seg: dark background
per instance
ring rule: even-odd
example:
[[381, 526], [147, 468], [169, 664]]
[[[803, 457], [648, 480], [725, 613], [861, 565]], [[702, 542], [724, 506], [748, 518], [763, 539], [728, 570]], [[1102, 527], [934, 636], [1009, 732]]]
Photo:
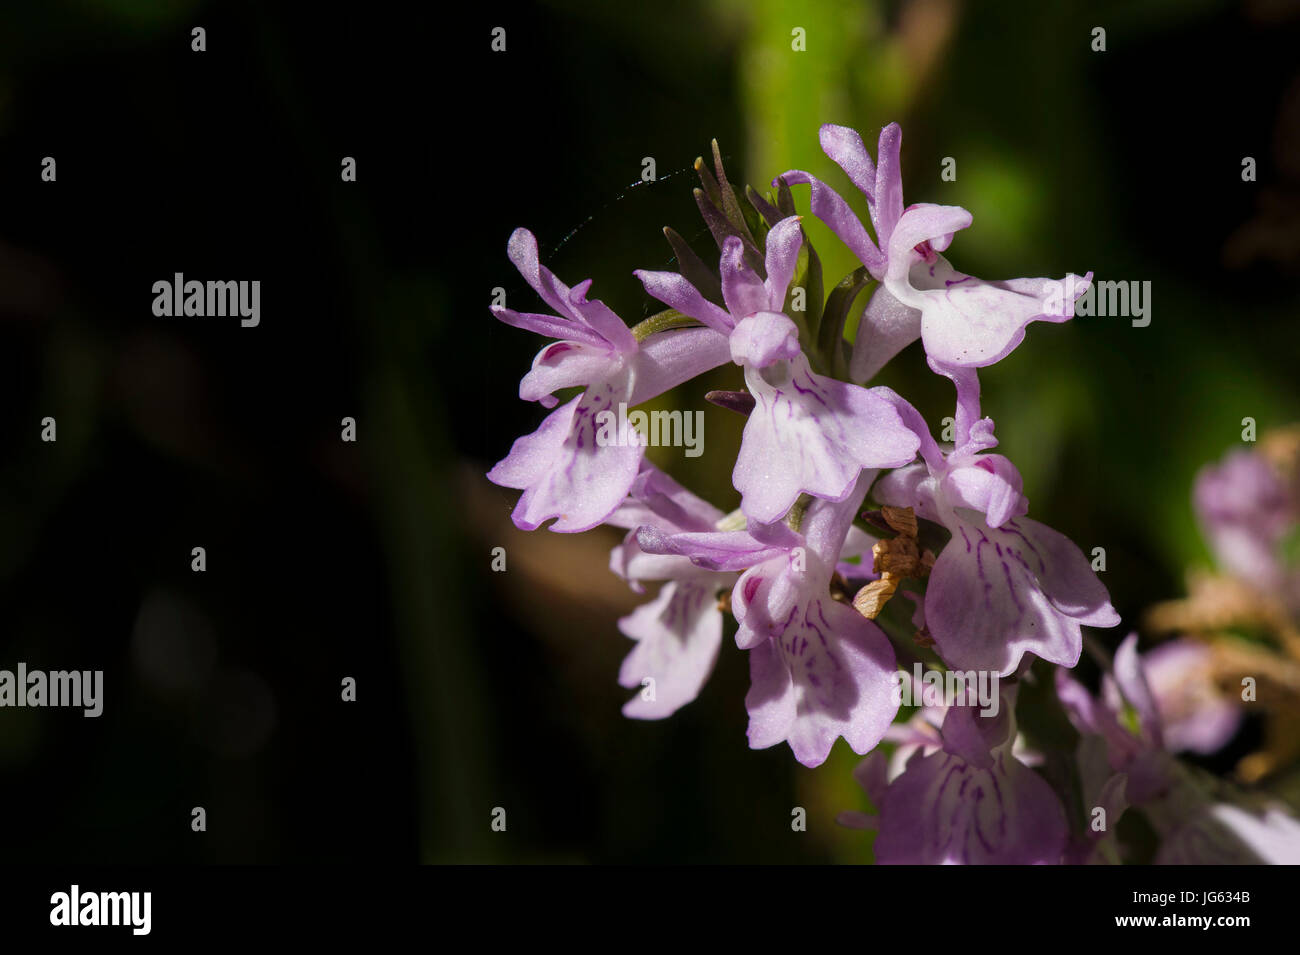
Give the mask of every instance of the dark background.
[[[482, 474], [543, 417], [516, 389], [540, 340], [495, 322], [486, 310], [495, 286], [528, 311], [538, 304], [504, 256], [509, 232], [526, 224], [563, 281], [595, 278], [594, 291], [630, 323], [654, 310], [630, 270], [671, 267], [665, 223], [709, 251], [690, 194], [690, 163], [717, 136], [733, 178], [761, 186], [788, 167], [810, 168], [864, 206], [816, 147], [821, 122], [854, 124], [868, 141], [891, 119], [903, 123], [906, 200], [962, 203], [976, 218], [949, 253], [957, 267], [990, 278], [1082, 272], [1154, 284], [1151, 326], [1100, 317], [1032, 327], [1023, 347], [984, 376], [985, 409], [1024, 476], [1035, 517], [1108, 554], [1107, 584], [1128, 628], [1149, 603], [1181, 594], [1184, 569], [1207, 560], [1188, 503], [1194, 471], [1238, 442], [1244, 415], [1267, 427], [1300, 419], [1295, 279], [1300, 272], [1300, 16], [1285, 3], [797, 3], [670, 2], [649, 7], [484, 4], [465, 11], [367, 4], [346, 11], [283, 3], [58, 2], [5, 6], [0, 39], [0, 417], [5, 453], [0, 470], [0, 667], [105, 670], [105, 715], [91, 721], [70, 710], [0, 710], [0, 813], [9, 821], [3, 861], [829, 861], [867, 858], [862, 836], [833, 826], [834, 812], [858, 805], [843, 744], [819, 771], [797, 766], [785, 747], [752, 753], [744, 740], [747, 661], [729, 646], [701, 699], [662, 724], [623, 720], [616, 666], [630, 646], [613, 624], [639, 600], [605, 569], [614, 534], [521, 534], [507, 520], [514, 499]], [[154, 318], [151, 284], [180, 270], [187, 278], [262, 280], [262, 321]], [[737, 504], [728, 482], [739, 424], [710, 409], [704, 457], [657, 459], [721, 507]], [[883, 378], [937, 422], [952, 399], [913, 346]], [[809, 833], [789, 831], [794, 805], [808, 807]], [[660, 181], [638, 186], [644, 156], [655, 157]], [[343, 415], [358, 419], [357, 444], [338, 440]], [[341, 157], [357, 157], [358, 182], [340, 182]], [[58, 419], [58, 443], [39, 441], [43, 416]], [[488, 571], [493, 546], [508, 550], [507, 573]], [[1258, 159], [1258, 183], [1241, 182], [1241, 157]], [[190, 572], [191, 547], [207, 548], [207, 573]], [[808, 52], [789, 51], [794, 25], [808, 29]], [[490, 51], [492, 26], [507, 27], [507, 53]], [[942, 157], [958, 159], [957, 182], [939, 181]], [[190, 832], [192, 807], [206, 807], [208, 832]], [[190, 51], [191, 27], [207, 29], [207, 53]], [[45, 155], [57, 158], [58, 182], [39, 181]], [[508, 810], [508, 832], [489, 831], [495, 806]], [[1088, 49], [1096, 25], [1107, 27], [1107, 52]], [[358, 680], [358, 702], [339, 700], [345, 676]], [[679, 396], [693, 407], [705, 382]], [[707, 384], [739, 380], [729, 367]]]

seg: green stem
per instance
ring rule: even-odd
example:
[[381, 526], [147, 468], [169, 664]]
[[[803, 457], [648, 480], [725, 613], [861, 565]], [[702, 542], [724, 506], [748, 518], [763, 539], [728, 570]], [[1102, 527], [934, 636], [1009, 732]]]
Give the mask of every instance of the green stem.
[[638, 343], [643, 341], [655, 333], [666, 330], [678, 328], [703, 327], [697, 320], [674, 309], [668, 309], [650, 316], [630, 329]]

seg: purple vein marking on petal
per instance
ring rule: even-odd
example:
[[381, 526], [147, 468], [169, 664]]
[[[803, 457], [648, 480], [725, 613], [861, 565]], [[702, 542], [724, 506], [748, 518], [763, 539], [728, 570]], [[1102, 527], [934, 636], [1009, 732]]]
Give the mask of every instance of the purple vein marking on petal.
[[1007, 521], [1000, 530], [1005, 530], [1009, 529], [1008, 533], [1013, 533], [1024, 541], [1026, 546], [1034, 555], [1038, 559], [1039, 567], [1039, 574], [1046, 571], [1046, 564], [1041, 554], [1038, 549], [1028, 537], [1022, 532], [1017, 524], [1013, 521]]
[[983, 584], [985, 605], [987, 610], [992, 612], [991, 599], [992, 584], [988, 579], [983, 568], [982, 555], [982, 548], [988, 541], [986, 536], [980, 531], [980, 539], [975, 548], [975, 554], [977, 565], [977, 575]]
[[810, 387], [806, 389], [800, 387], [796, 379], [792, 377], [790, 383], [800, 394], [809, 395], [813, 396], [823, 407], [830, 408], [828, 402], [822, 397], [817, 388], [815, 383], [810, 383]]
[[[949, 788], [953, 774], [962, 772], [960, 763], [954, 757], [948, 757], [948, 770], [940, 784], [936, 804], [941, 807], [943, 802], [943, 797]], [[945, 855], [956, 834], [955, 829], [949, 828], [946, 841], [939, 845], [938, 840], [941, 834], [939, 830], [935, 832], [935, 848]]]
[[1016, 593], [1016, 588], [1009, 565], [1003, 560], [1002, 565], [1010, 596], [1018, 611], [1017, 622], [1023, 617], [1025, 610]]

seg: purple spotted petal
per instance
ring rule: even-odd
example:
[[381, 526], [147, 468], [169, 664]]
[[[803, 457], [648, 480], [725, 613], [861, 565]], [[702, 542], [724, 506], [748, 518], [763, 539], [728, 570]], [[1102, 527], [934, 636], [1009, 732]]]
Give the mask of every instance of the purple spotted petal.
[[525, 490], [512, 517], [518, 526], [531, 531], [555, 516], [551, 530], [565, 532], [583, 531], [606, 520], [622, 503], [638, 472], [644, 451], [642, 438], [632, 429], [615, 442], [605, 442], [605, 437], [619, 429], [601, 426], [602, 415], [608, 411], [611, 421], [619, 421], [620, 405], [636, 405], [728, 360], [728, 338], [707, 328], [666, 331], [652, 336], [630, 353], [616, 353], [606, 347], [603, 365], [596, 347], [561, 341], [543, 350], [520, 388], [527, 396], [536, 394], [545, 401], [545, 390], [588, 382], [587, 392], [564, 407], [571, 409], [563, 415], [555, 411], [537, 432], [516, 442], [511, 454], [487, 475], [497, 484]]
[[543, 348], [536, 356], [531, 369], [521, 381], [519, 394], [523, 400], [538, 401], [548, 408], [557, 405], [552, 393], [564, 388], [587, 385], [610, 377], [620, 371], [624, 358], [604, 344], [592, 345], [574, 341], [557, 341]]
[[879, 833], [873, 848], [880, 864], [997, 864], [1002, 865], [1055, 864], [1061, 861], [1068, 833], [1064, 812], [1056, 795], [1045, 781], [1002, 748], [987, 769], [976, 768], [958, 756], [942, 751], [915, 758], [889, 787], [880, 803]]
[[550, 529], [559, 532], [580, 532], [602, 523], [621, 504], [638, 472], [644, 450], [635, 431], [629, 429], [626, 443], [597, 443], [598, 417], [603, 411], [616, 415], [619, 402], [628, 400], [626, 392], [609, 383], [599, 383], [548, 416], [536, 433], [517, 440], [510, 454], [487, 475], [495, 483], [524, 491], [511, 517], [519, 528], [532, 531], [548, 520], [556, 518]]
[[1061, 534], [1028, 518], [1017, 518], [996, 529], [958, 518], [952, 526], [953, 536], [936, 561], [929, 580], [925, 608], [926, 622], [944, 660], [956, 669], [993, 670], [1005, 675], [1015, 671], [1025, 651], [1068, 668], [1076, 665], [1083, 645], [1080, 625], [1113, 626], [1119, 622], [1106, 593], [1079, 549]]
[[622, 709], [626, 716], [639, 719], [662, 719], [694, 700], [713, 669], [722, 640], [722, 615], [717, 605], [718, 578], [699, 578], [666, 582], [655, 599], [619, 620], [619, 628], [626, 636], [638, 642], [623, 662], [619, 676], [620, 685], [641, 690]]
[[786, 740], [800, 763], [813, 768], [825, 761], [836, 739], [842, 736], [856, 753], [865, 754], [880, 741], [897, 712], [892, 676], [897, 666], [889, 642], [877, 626], [828, 595], [797, 606], [771, 638], [750, 651], [751, 688], [745, 699], [750, 718], [748, 733], [751, 748], [767, 748]]
[[948, 365], [981, 366], [992, 364], [1009, 354], [1023, 339], [1026, 325], [1034, 321], [1064, 322], [1073, 315], [1073, 304], [1086, 290], [1092, 278], [1068, 275], [1062, 280], [1034, 278], [989, 282], [956, 271], [944, 258], [936, 253], [917, 267], [916, 245], [970, 225], [970, 214], [959, 207], [920, 205], [905, 211], [890, 239], [889, 268], [885, 281], [890, 292], [904, 304], [922, 311], [922, 337], [927, 354], [933, 361]]
[[[748, 419], [733, 476], [733, 484], [742, 495], [742, 509], [750, 519], [767, 524], [781, 519], [802, 492], [830, 500], [843, 500], [863, 468], [899, 467], [915, 458], [920, 439], [904, 426], [896, 409], [879, 388], [870, 390], [814, 374], [802, 353], [790, 361], [778, 362], [761, 369], [746, 367], [746, 382], [757, 403]], [[748, 321], [757, 322], [764, 318], [760, 315]]]

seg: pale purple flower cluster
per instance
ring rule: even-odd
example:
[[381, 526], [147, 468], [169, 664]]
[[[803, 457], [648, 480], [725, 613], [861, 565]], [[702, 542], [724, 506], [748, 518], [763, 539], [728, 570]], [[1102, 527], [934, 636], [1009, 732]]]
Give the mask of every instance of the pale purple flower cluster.
[[[892, 124], [881, 131], [876, 162], [854, 130], [828, 124], [821, 129], [821, 147], [865, 197], [871, 229], [832, 188], [805, 172], [791, 170], [774, 181], [775, 199], [749, 192], [743, 205], [718, 164], [716, 179], [704, 169], [697, 200], [718, 246], [717, 264], [707, 264], [671, 233], [681, 272], [636, 271], [647, 293], [669, 308], [632, 329], [590, 293], [590, 280], [569, 289], [540, 263], [536, 239], [520, 228], [508, 243], [511, 260], [554, 315], [494, 308], [497, 319], [551, 337], [520, 384], [521, 397], [555, 410], [489, 472], [492, 482], [523, 491], [512, 517], [519, 528], [577, 532], [605, 523], [627, 531], [610, 564], [639, 593], [646, 581], [659, 583], [657, 595], [619, 623], [635, 644], [618, 677], [636, 692], [623, 711], [634, 718], [665, 718], [700, 694], [724, 642], [727, 612], [736, 619], [735, 644], [750, 655], [749, 744], [758, 749], [786, 742], [803, 765], [819, 766], [841, 736], [860, 755], [884, 741], [901, 745], [891, 774], [878, 751], [861, 772], [879, 812], [876, 851], [882, 862], [1057, 862], [1074, 842], [1061, 799], [1017, 747], [1016, 688], [1034, 658], [1072, 668], [1081, 657], [1083, 627], [1114, 627], [1120, 620], [1082, 550], [1058, 532], [1031, 518], [1019, 471], [996, 447], [993, 421], [981, 413], [978, 369], [1001, 360], [1020, 344], [1031, 321], [1066, 322], [1092, 275], [986, 281], [954, 270], [943, 254], [973, 218], [961, 207], [903, 204], [899, 159], [901, 130]], [[731, 476], [741, 507], [729, 515], [694, 495], [646, 460], [644, 439], [602, 440], [602, 414], [642, 403], [729, 361], [741, 367], [746, 393], [729, 393], [717, 403], [749, 414]], [[880, 578], [881, 525], [862, 520], [867, 508], [910, 509], [931, 549], [909, 574], [914, 626], [933, 666], [1004, 677], [999, 714], [981, 715], [967, 705], [925, 709], [899, 724], [898, 653], [913, 657], [912, 633], [890, 634], [851, 602], [854, 588]], [[951, 443], [939, 444], [922, 415], [898, 393], [868, 382], [898, 353], [919, 338], [931, 370], [953, 381], [956, 399]], [[819, 266], [788, 187], [809, 185], [811, 209], [862, 263], [824, 299]], [[1078, 705], [1070, 712], [1115, 746], [1141, 747], [1120, 738], [1071, 685], [1061, 685]], [[854, 299], [873, 285], [851, 346], [843, 335]], [[559, 405], [555, 392], [575, 388], [582, 392]]]
[[1189, 640], [1164, 644], [1143, 658], [1137, 651], [1137, 634], [1130, 634], [1120, 646], [1098, 697], [1093, 696], [1064, 670], [1056, 671], [1057, 694], [1070, 720], [1084, 737], [1076, 753], [1083, 800], [1094, 811], [1105, 809], [1106, 826], [1090, 828], [1068, 848], [1066, 861], [1085, 863], [1114, 861], [1115, 826], [1129, 808], [1140, 808], [1161, 839], [1154, 863], [1216, 865], [1264, 863], [1300, 865], [1300, 824], [1280, 805], [1224, 792], [1224, 786], [1173, 758], [1173, 751], [1215, 752], [1233, 736], [1241, 719], [1240, 711], [1215, 693], [1205, 674], [1206, 647]]

